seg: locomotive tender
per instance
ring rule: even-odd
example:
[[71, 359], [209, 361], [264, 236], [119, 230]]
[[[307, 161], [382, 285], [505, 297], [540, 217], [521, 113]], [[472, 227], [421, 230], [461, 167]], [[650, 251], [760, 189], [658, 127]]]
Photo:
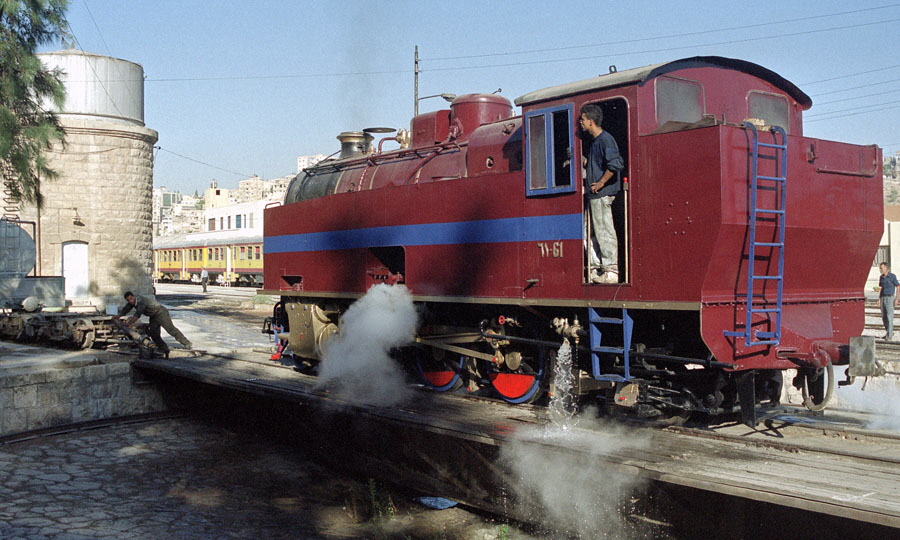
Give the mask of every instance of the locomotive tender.
[[[756, 403], [779, 400], [783, 370], [796, 369], [809, 408], [823, 407], [835, 385], [832, 366], [850, 364], [847, 377], [877, 375], [873, 338], [859, 338], [864, 325], [864, 284], [883, 230], [881, 149], [804, 137], [802, 115], [812, 100], [792, 83], [758, 64], [720, 57], [693, 57], [609, 74], [535, 91], [518, 98], [519, 116], [505, 98], [488, 94], [459, 95], [447, 109], [416, 115], [409, 131], [384, 139], [373, 149], [370, 131], [343, 133], [341, 156], [305, 170], [292, 181], [282, 206], [266, 209], [264, 225], [264, 294], [281, 295], [275, 315], [295, 356], [315, 362], [339, 326], [341, 313], [375, 283], [404, 283], [423, 315], [416, 345], [400, 355], [435, 390], [490, 386], [509, 403], [531, 402], [548, 390], [548, 374], [564, 338], [575, 344], [575, 389], [580, 395], [597, 396], [610, 410], [629, 410], [643, 417], [683, 417], [696, 410], [714, 414], [740, 409], [747, 424], [756, 423]], [[620, 283], [591, 284], [587, 267], [582, 166], [589, 143], [581, 140], [578, 124], [580, 108], [597, 102], [604, 110], [603, 129], [613, 135], [626, 162], [614, 211], [619, 243]], [[399, 149], [382, 150], [385, 140], [398, 141]]]

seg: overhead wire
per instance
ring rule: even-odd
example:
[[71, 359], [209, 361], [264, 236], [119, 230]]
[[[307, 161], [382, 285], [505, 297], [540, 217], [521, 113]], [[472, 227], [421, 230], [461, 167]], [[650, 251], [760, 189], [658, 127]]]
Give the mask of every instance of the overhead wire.
[[[108, 55], [112, 56], [111, 50], [107, 44], [99, 27], [86, 1], [87, 0], [81, 0], [94, 26], [97, 31], [98, 35], [106, 50]], [[74, 31], [73, 34], [74, 37]]]
[[[459, 69], [467, 69], [493, 67], [509, 67], [519, 65], [528, 65], [567, 61], [579, 61], [630, 55], [689, 49], [707, 46], [734, 44], [775, 39], [857, 28], [867, 26], [894, 23], [900, 19], [889, 19], [878, 21], [861, 23], [757, 37], [737, 39], [703, 44], [661, 48], [572, 58], [528, 61], [465, 67], [425, 68], [420, 71], [449, 71]], [[767, 23], [760, 23], [723, 29], [709, 30], [630, 40], [619, 40], [615, 42], [541, 49], [535, 49], [510, 53], [493, 53], [478, 55], [432, 58], [424, 57], [422, 61], [430, 61], [481, 58], [562, 51], [627, 43], [637, 43], [663, 39], [685, 37], [760, 27], [791, 22], [805, 21], [885, 9], [899, 6], [897, 4], [883, 6]], [[883, 103], [804, 116], [812, 122], [893, 109], [897, 107], [882, 107], [896, 102]], [[893, 65], [865, 71], [813, 81], [805, 84], [816, 84], [893, 69], [900, 65]], [[818, 93], [818, 96], [834, 94], [894, 82], [899, 79], [885, 81]], [[888, 91], [883, 92], [820, 103], [820, 105], [893, 93]]]
[[794, 19], [790, 19], [725, 28], [682, 33], [651, 37], [621, 40], [591, 44], [577, 45], [510, 52], [494, 53], [488, 53], [476, 55], [466, 55], [446, 57], [426, 58], [422, 60], [436, 61], [479, 58], [499, 56], [507, 56], [569, 50], [597, 47], [626, 43], [636, 43], [656, 40], [688, 37], [707, 34], [755, 28], [795, 22], [803, 22], [818, 19], [848, 15], [900, 6], [899, 4], [888, 5], [821, 15], [808, 16]]
[[220, 167], [197, 159], [186, 156], [159, 146], [154, 146], [154, 149], [172, 154], [181, 158], [216, 169], [233, 174], [244, 177], [249, 178], [253, 176], [249, 174], [238, 172]]
[[[244, 177], [250, 177], [251, 175], [238, 172], [223, 168], [158, 146], [154, 146], [154, 161], [158, 160], [158, 155], [159, 151], [170, 153], [183, 159], [216, 169], [228, 173]], [[109, 99], [109, 101], [118, 113], [123, 116], [125, 115], [119, 108], [104, 82], [96, 71], [92, 62], [88, 61], [86, 62], [94, 74], [95, 80], [101, 87]], [[81, 55], [87, 60], [87, 56], [72, 27], [68, 20], [64, 19], [65, 24]], [[96, 22], [86, 2], [83, 1], [84, 6], [88, 13], [109, 56], [113, 56]], [[131, 89], [128, 85], [124, 85], [131, 98], [134, 99]], [[130, 82], [128, 81], [113, 81], [116, 82]]]
[[834, 94], [863, 88], [867, 88], [884, 84], [900, 81], [900, 79], [892, 79], [890, 80], [877, 82], [868, 84], [842, 88], [838, 90], [836, 90], [825, 92], [820, 92], [815, 95], [821, 96]]
[[812, 118], [830, 115], [833, 114], [859, 110], [866, 109], [879, 106], [896, 104], [900, 104], [900, 100], [893, 100], [895, 101], [884, 102], [876, 104], [864, 105], [857, 107], [853, 107], [836, 111], [817, 113], [810, 114], [803, 116], [806, 118]]
[[[819, 115], [804, 116], [804, 123], [810, 123], [847, 117], [854, 116], [887, 110], [891, 110], [900, 108], [900, 104], [888, 107], [881, 107], [863, 111], [844, 114], [835, 114], [834, 113], [842, 113], [845, 111], [834, 111], [831, 113], [822, 113], [826, 117], [819, 117]], [[852, 111], [857, 109], [846, 109], [846, 111]], [[869, 107], [874, 107], [878, 105], [873, 105]], [[826, 116], [830, 114], [834, 116]], [[888, 102], [891, 103], [898, 103], [896, 102]]]
[[[900, 22], [900, 18], [889, 19], [778, 34], [672, 47], [656, 48], [625, 52], [564, 58], [446, 67], [420, 68], [420, 72], [454, 71], [589, 60], [707, 47], [785, 38], [895, 23]], [[145, 82], [172, 82], [287, 79], [376, 75], [390, 75], [412, 72], [408, 69], [346, 72], [243, 76], [145, 78]], [[827, 14], [719, 29], [715, 29], [630, 40], [617, 40], [615, 44], [639, 43], [665, 39], [679, 38], [748, 29], [876, 11], [900, 6], [896, 3], [886, 5]], [[584, 49], [611, 45], [614, 43], [596, 43], [520, 51], [446, 57], [420, 58], [421, 62], [429, 62], [510, 56]], [[809, 115], [809, 121], [813, 122], [897, 108], [889, 107], [857, 112], [852, 112], [896, 102], [878, 104]], [[900, 65], [894, 65], [808, 82], [803, 85], [811, 85], [889, 70], [900, 67]], [[850, 91], [895, 82], [900, 79], [884, 81], [816, 93], [816, 97]], [[155, 147], [180, 157], [236, 175], [250, 176], [223, 168], [161, 148]], [[892, 93], [883, 92], [818, 103], [822, 105]], [[85, 2], [85, 7], [105, 47], [109, 49], [91, 12]], [[73, 37], [80, 48], [77, 38], [67, 22]], [[100, 83], [109, 96], [105, 85], [97, 77]], [[114, 107], [118, 110], [114, 100], [110, 97]]]
[[420, 72], [450, 71], [531, 65], [575, 61], [594, 60], [602, 58], [620, 57], [677, 50], [693, 49], [697, 48], [768, 40], [842, 30], [900, 22], [900, 18], [883, 20], [843, 26], [764, 36], [681, 46], [672, 46], [636, 51], [621, 52], [561, 59], [551, 59], [493, 64], [488, 64], [472, 66], [420, 69]]
[[857, 100], [869, 97], [878, 96], [888, 94], [894, 94], [900, 92], [898, 89], [891, 90], [869, 94], [853, 96], [850, 97], [823, 102], [816, 102], [816, 106], [822, 106], [840, 102], [844, 102], [848, 101]]
[[399, 74], [412, 73], [411, 69], [400, 69], [396, 70], [385, 70], [379, 71], [357, 72], [318, 73], [304, 74], [267, 75], [257, 76], [231, 76], [209, 77], [188, 77], [150, 78], [144, 79], [148, 82], [181, 82], [214, 81], [249, 80], [262, 80], [285, 79], [326, 77], [382, 75]]
[[891, 69], [900, 68], [900, 64], [889, 66], [860, 72], [859, 72], [838, 76], [828, 78], [815, 81], [801, 83], [801, 85], [806, 86], [848, 78], [860, 75], [873, 73], [877, 72], [884, 71]]
[[[900, 18], [895, 18], [832, 27], [737, 39], [671, 47], [664, 47], [616, 53], [606, 53], [597, 55], [488, 64], [441, 67], [421, 67], [419, 72], [455, 71], [563, 62], [569, 62], [680, 50], [752, 42], [858, 28], [900, 22]], [[728, 28], [670, 35], [653, 38], [645, 38], [602, 43], [520, 51], [509, 53], [491, 53], [450, 57], [420, 58], [420, 62], [428, 62], [461, 59], [468, 59], [562, 51], [632, 43], [729, 31], [824, 18], [884, 9], [900, 6], [900, 4], [889, 5], [830, 14]], [[264, 80], [353, 76], [388, 75], [411, 73], [409, 69], [350, 72], [315, 73], [231, 76], [146, 78], [146, 82], [182, 82], [248, 80]]]
[[[71, 25], [67, 19], [63, 16], [63, 20], [67, 28], [69, 33], [77, 46], [77, 50], [82, 56], [94, 75], [94, 81], [100, 85], [106, 95], [109, 99], [109, 102], [120, 116], [124, 117], [126, 115], [119, 109], [118, 105], [106, 85], [97, 72], [92, 61], [88, 60], [87, 55], [82, 46]], [[131, 94], [130, 89], [128, 89], [129, 94]]]

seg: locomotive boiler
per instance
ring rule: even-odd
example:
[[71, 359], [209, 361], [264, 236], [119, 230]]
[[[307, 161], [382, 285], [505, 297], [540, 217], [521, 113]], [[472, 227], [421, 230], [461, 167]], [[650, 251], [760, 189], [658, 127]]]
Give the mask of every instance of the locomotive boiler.
[[[488, 388], [510, 403], [538, 400], [549, 389], [548, 374], [564, 338], [574, 344], [575, 391], [615, 411], [624, 409], [643, 417], [683, 417], [696, 411], [712, 414], [741, 410], [745, 423], [755, 424], [758, 403], [779, 401], [784, 370], [792, 369], [811, 409], [823, 407], [834, 386], [834, 365], [848, 365], [847, 378], [878, 374], [873, 338], [859, 338], [864, 325], [864, 284], [882, 233], [881, 149], [810, 138], [803, 135], [803, 114], [812, 100], [792, 83], [768, 69], [746, 61], [710, 56], [687, 58], [608, 74], [531, 92], [516, 99], [519, 115], [505, 97], [489, 94], [459, 95], [448, 108], [415, 116], [408, 129], [374, 143], [372, 131], [343, 133], [341, 155], [306, 170], [293, 179], [283, 205], [265, 210], [264, 293], [282, 297], [274, 316], [295, 356], [316, 363], [329, 339], [339, 330], [341, 313], [375, 283], [403, 283], [421, 308], [421, 323], [415, 345], [398, 355], [427, 386], [439, 391]], [[619, 246], [619, 282], [595, 284], [590, 281], [582, 163], [588, 149], [577, 124], [581, 106], [597, 103], [604, 112], [603, 129], [614, 136], [625, 162], [613, 211]]]

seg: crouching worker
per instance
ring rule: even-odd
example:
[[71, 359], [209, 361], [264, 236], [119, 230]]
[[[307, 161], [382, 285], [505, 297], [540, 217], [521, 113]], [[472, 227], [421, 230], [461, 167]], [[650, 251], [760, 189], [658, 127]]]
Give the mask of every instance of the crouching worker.
[[192, 349], [192, 344], [173, 323], [167, 309], [150, 296], [135, 296], [130, 290], [123, 295], [127, 303], [118, 311], [118, 317], [124, 316], [133, 309], [135, 314], [126, 321], [126, 326], [132, 326], [142, 315], [146, 315], [150, 318], [147, 332], [161, 354], [168, 354], [169, 348], [161, 336], [160, 328], [163, 328], [182, 345], [187, 349]]

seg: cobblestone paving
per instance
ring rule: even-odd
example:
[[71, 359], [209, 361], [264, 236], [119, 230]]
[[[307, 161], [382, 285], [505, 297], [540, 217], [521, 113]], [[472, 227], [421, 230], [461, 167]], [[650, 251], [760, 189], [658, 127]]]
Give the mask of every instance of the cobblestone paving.
[[[262, 321], [269, 312], [259, 312], [258, 319], [255, 326], [236, 324], [224, 317], [213, 315], [187, 307], [170, 307], [170, 314], [176, 326], [193, 342], [194, 348], [208, 351], [214, 353], [222, 353], [241, 348], [258, 348], [262, 349], [273, 345], [267, 335], [261, 333]], [[163, 330], [161, 335], [173, 349], [181, 346]]]
[[69, 540], [139, 538], [326, 538], [315, 509], [321, 503], [342, 503], [323, 498], [317, 485], [321, 471], [286, 451], [275, 451], [269, 446], [244, 440], [235, 433], [182, 419], [94, 430], [0, 447], [0, 538], [48, 538]]
[[187, 419], [173, 419], [72, 433], [0, 446], [0, 539], [9, 540], [232, 539], [413, 539], [438, 540], [471, 539], [485, 540], [533, 538], [503, 524], [492, 523], [461, 509], [431, 511], [391, 494], [398, 510], [392, 520], [370, 521], [364, 508], [371, 498], [368, 484], [335, 474], [309, 461], [296, 449], [257, 439], [249, 441], [247, 435]]

